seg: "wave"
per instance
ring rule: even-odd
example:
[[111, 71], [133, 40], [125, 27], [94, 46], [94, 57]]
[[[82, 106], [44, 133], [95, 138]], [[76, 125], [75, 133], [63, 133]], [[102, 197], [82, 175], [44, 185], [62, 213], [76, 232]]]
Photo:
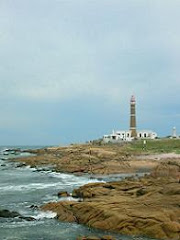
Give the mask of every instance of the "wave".
[[4, 186], [0, 186], [0, 191], [19, 191], [26, 190], [45, 189], [51, 187], [55, 187], [60, 185], [60, 183], [46, 183], [48, 184], [42, 183], [33, 183], [31, 184], [23, 184], [15, 186], [14, 185], [8, 186], [10, 185], [6, 186], [8, 185]]
[[49, 173], [48, 173], [50, 177], [52, 177], [61, 179], [62, 182], [66, 183], [66, 185], [72, 184], [73, 183], [82, 184], [98, 182], [105, 182], [101, 179], [95, 178], [91, 178], [91, 176], [76, 176], [72, 174], [67, 174], [61, 173], [51, 172]]
[[33, 216], [30, 216], [37, 220], [46, 219], [52, 219], [56, 217], [58, 215], [54, 212], [50, 211], [43, 212], [45, 211], [43, 211], [39, 212], [37, 215]]

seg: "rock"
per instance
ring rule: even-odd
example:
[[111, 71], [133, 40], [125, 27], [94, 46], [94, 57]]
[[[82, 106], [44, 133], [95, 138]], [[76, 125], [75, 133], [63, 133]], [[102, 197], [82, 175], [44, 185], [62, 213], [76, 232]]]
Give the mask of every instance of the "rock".
[[[86, 144], [84, 145], [75, 145], [64, 147], [55, 147], [43, 149], [27, 150], [23, 152], [35, 153], [36, 155], [17, 158], [15, 161], [24, 162], [28, 165], [35, 167], [42, 167], [46, 165], [51, 164], [54, 170], [58, 172], [75, 173], [73, 174], [80, 175], [85, 173], [104, 174], [124, 173], [133, 172], [138, 172], [139, 169], [143, 169], [144, 165], [148, 170], [148, 168], [152, 169], [155, 165], [156, 167], [158, 162], [150, 160], [146, 161], [139, 159], [135, 161], [129, 157], [129, 153], [119, 145], [115, 146], [115, 145], [110, 146], [106, 145], [100, 146]], [[90, 153], [90, 147], [91, 149], [91, 156]]]
[[0, 210], [0, 217], [5, 218], [14, 218], [19, 217], [17, 218], [21, 219], [28, 221], [31, 221], [36, 220], [32, 217], [27, 217], [23, 216], [17, 212], [15, 211], [11, 211], [4, 209], [5, 210]]
[[5, 218], [11, 218], [20, 217], [21, 216], [18, 212], [12, 211], [12, 212], [8, 210], [4, 209], [5, 210], [0, 210], [0, 217]]
[[116, 240], [113, 236], [107, 235], [102, 237], [101, 236], [101, 240]]
[[16, 165], [16, 169], [17, 168], [25, 167], [27, 165], [24, 163], [20, 163]]
[[145, 195], [147, 193], [146, 190], [147, 189], [141, 188], [136, 191], [136, 195], [137, 197]]
[[71, 195], [69, 193], [65, 191], [60, 191], [62, 192], [58, 192], [58, 196], [59, 198], [62, 197], [67, 197]]
[[5, 167], [7, 165], [5, 164], [1, 164], [2, 167]]
[[37, 205], [31, 205], [30, 208], [35, 210], [39, 208]]
[[[180, 217], [179, 191], [180, 173], [180, 154], [177, 159], [159, 159], [159, 161], [151, 159], [139, 150], [128, 144], [123, 146], [111, 144], [102, 146], [91, 144], [87, 144], [81, 145], [76, 144], [65, 147], [54, 147], [30, 151], [36, 155], [28, 157], [19, 158], [13, 161], [24, 162], [32, 167], [43, 167], [50, 164], [55, 171], [77, 174], [91, 173], [100, 175], [104, 175], [120, 173], [136, 173], [140, 171], [150, 172], [153, 168], [154, 170], [151, 175], [137, 180], [137, 177], [132, 178], [128, 178], [122, 182], [102, 183], [91, 184], [83, 186], [73, 191], [73, 196], [84, 199], [82, 202], [65, 201], [57, 203], [49, 203], [42, 208], [46, 210], [56, 211], [58, 220], [85, 224], [91, 227], [119, 232], [119, 233], [138, 236], [143, 235], [164, 240], [167, 239], [179, 240], [180, 225], [179, 221]], [[162, 139], [161, 146], [166, 145], [168, 151], [170, 142], [165, 143]], [[178, 141], [173, 149], [178, 150], [180, 146], [180, 141]], [[155, 149], [151, 148], [152, 152], [157, 149], [155, 140], [154, 145]]]
[[103, 187], [110, 189], [115, 189], [115, 187], [113, 187], [113, 186], [109, 184], [110, 185], [106, 185]]
[[73, 222], [78, 222], [78, 220], [75, 216], [72, 211], [72, 204], [75, 202], [67, 201], [63, 201], [60, 205], [55, 202], [51, 203], [49, 203], [41, 207], [42, 210], [44, 211], [49, 210], [57, 213], [57, 217], [56, 218], [62, 221]]
[[101, 240], [101, 238], [94, 236], [81, 236], [83, 237], [78, 237], [77, 240]]
[[34, 221], [35, 219], [36, 218], [30, 217], [25, 217], [21, 216], [18, 218], [28, 221]]
[[[49, 210], [57, 213], [57, 218], [62, 221], [75, 222], [82, 224], [85, 224], [91, 227], [108, 231], [114, 231], [123, 234], [137, 236], [143, 235], [153, 238], [167, 240], [173, 239], [174, 240], [179, 240], [180, 225], [179, 221], [180, 217], [180, 210], [179, 205], [180, 199], [179, 194], [179, 183], [170, 178], [156, 178], [149, 176], [143, 178], [130, 180], [126, 180], [118, 182], [104, 183], [93, 183], [87, 184], [74, 191], [75, 196], [84, 198], [84, 201], [80, 202], [67, 201], [50, 203], [43, 206], [43, 210]], [[81, 239], [88, 239], [87, 237]]]

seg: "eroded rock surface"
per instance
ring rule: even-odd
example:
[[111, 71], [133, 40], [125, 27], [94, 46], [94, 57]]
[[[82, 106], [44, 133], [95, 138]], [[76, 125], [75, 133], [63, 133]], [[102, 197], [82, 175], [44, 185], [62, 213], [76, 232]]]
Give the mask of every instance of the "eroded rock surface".
[[28, 150], [32, 153], [36, 153], [36, 156], [22, 157], [14, 160], [24, 163], [33, 167], [43, 167], [49, 165], [53, 166], [54, 170], [58, 172], [64, 172], [78, 174], [82, 174], [86, 173], [97, 174], [125, 173], [143, 171], [145, 172], [150, 170], [157, 166], [157, 161], [151, 160], [145, 161], [145, 159], [135, 159], [135, 152], [133, 156], [122, 146], [108, 146], [74, 145], [73, 146], [63, 147], [57, 147], [44, 149], [34, 150]]
[[109, 230], [129, 235], [144, 235], [160, 239], [174, 239], [179, 240], [180, 232], [180, 196], [179, 194], [180, 184], [173, 178], [160, 177], [155, 179], [154, 177], [148, 176], [137, 180], [125, 180], [121, 182], [101, 183], [91, 183], [83, 186], [78, 189], [74, 190], [73, 195], [75, 197], [79, 197], [85, 199], [81, 202], [71, 202], [67, 201], [63, 202], [49, 203], [43, 206], [43, 210], [50, 210], [57, 213], [57, 218], [62, 221], [75, 222], [85, 224], [92, 227], [105, 230]]

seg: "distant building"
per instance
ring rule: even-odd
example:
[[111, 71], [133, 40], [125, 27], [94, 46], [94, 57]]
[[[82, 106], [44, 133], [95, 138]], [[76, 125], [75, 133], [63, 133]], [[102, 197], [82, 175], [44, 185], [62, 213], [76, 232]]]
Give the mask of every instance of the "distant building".
[[179, 138], [179, 136], [178, 136], [176, 131], [176, 127], [173, 127], [172, 132], [172, 134], [170, 138]]
[[111, 142], [113, 143], [125, 141], [127, 142], [131, 141], [135, 139], [154, 139], [157, 137], [157, 133], [150, 130], [141, 130], [137, 131], [136, 126], [136, 103], [135, 98], [136, 97], [132, 96], [130, 102], [130, 129], [128, 130], [113, 131], [112, 134], [104, 135], [103, 137], [103, 141], [106, 143]]
[[121, 130], [123, 131], [118, 131], [114, 132], [113, 130], [112, 134], [106, 135], [103, 136], [103, 141], [107, 143], [110, 142], [118, 142], [127, 141], [131, 141], [132, 139], [131, 135], [131, 131], [129, 130]]
[[137, 138], [144, 138], [145, 140], [145, 138], [149, 139], [153, 139], [157, 138], [157, 133], [152, 131], [153, 130], [141, 130], [137, 132]]

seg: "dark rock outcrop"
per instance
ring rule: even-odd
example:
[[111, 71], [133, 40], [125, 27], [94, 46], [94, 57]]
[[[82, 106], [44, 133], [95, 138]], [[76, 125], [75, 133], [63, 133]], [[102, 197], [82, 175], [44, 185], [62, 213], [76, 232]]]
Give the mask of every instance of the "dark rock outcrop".
[[66, 191], [60, 191], [62, 192], [58, 192], [58, 196], [59, 198], [63, 197], [67, 197], [71, 195]]
[[16, 165], [16, 168], [21, 168], [26, 166], [26, 164], [24, 163], [20, 163]]
[[4, 209], [5, 210], [0, 210], [0, 217], [5, 218], [12, 218], [19, 217], [22, 216], [18, 213], [19, 212], [11, 211]]
[[34, 210], [37, 210], [39, 207], [36, 205], [31, 205], [30, 208]]
[[10, 211], [6, 209], [2, 209], [4, 210], [0, 210], [0, 217], [3, 218], [17, 218], [28, 221], [33, 221], [36, 220], [32, 217], [27, 217], [23, 216], [17, 212], [15, 211]]

